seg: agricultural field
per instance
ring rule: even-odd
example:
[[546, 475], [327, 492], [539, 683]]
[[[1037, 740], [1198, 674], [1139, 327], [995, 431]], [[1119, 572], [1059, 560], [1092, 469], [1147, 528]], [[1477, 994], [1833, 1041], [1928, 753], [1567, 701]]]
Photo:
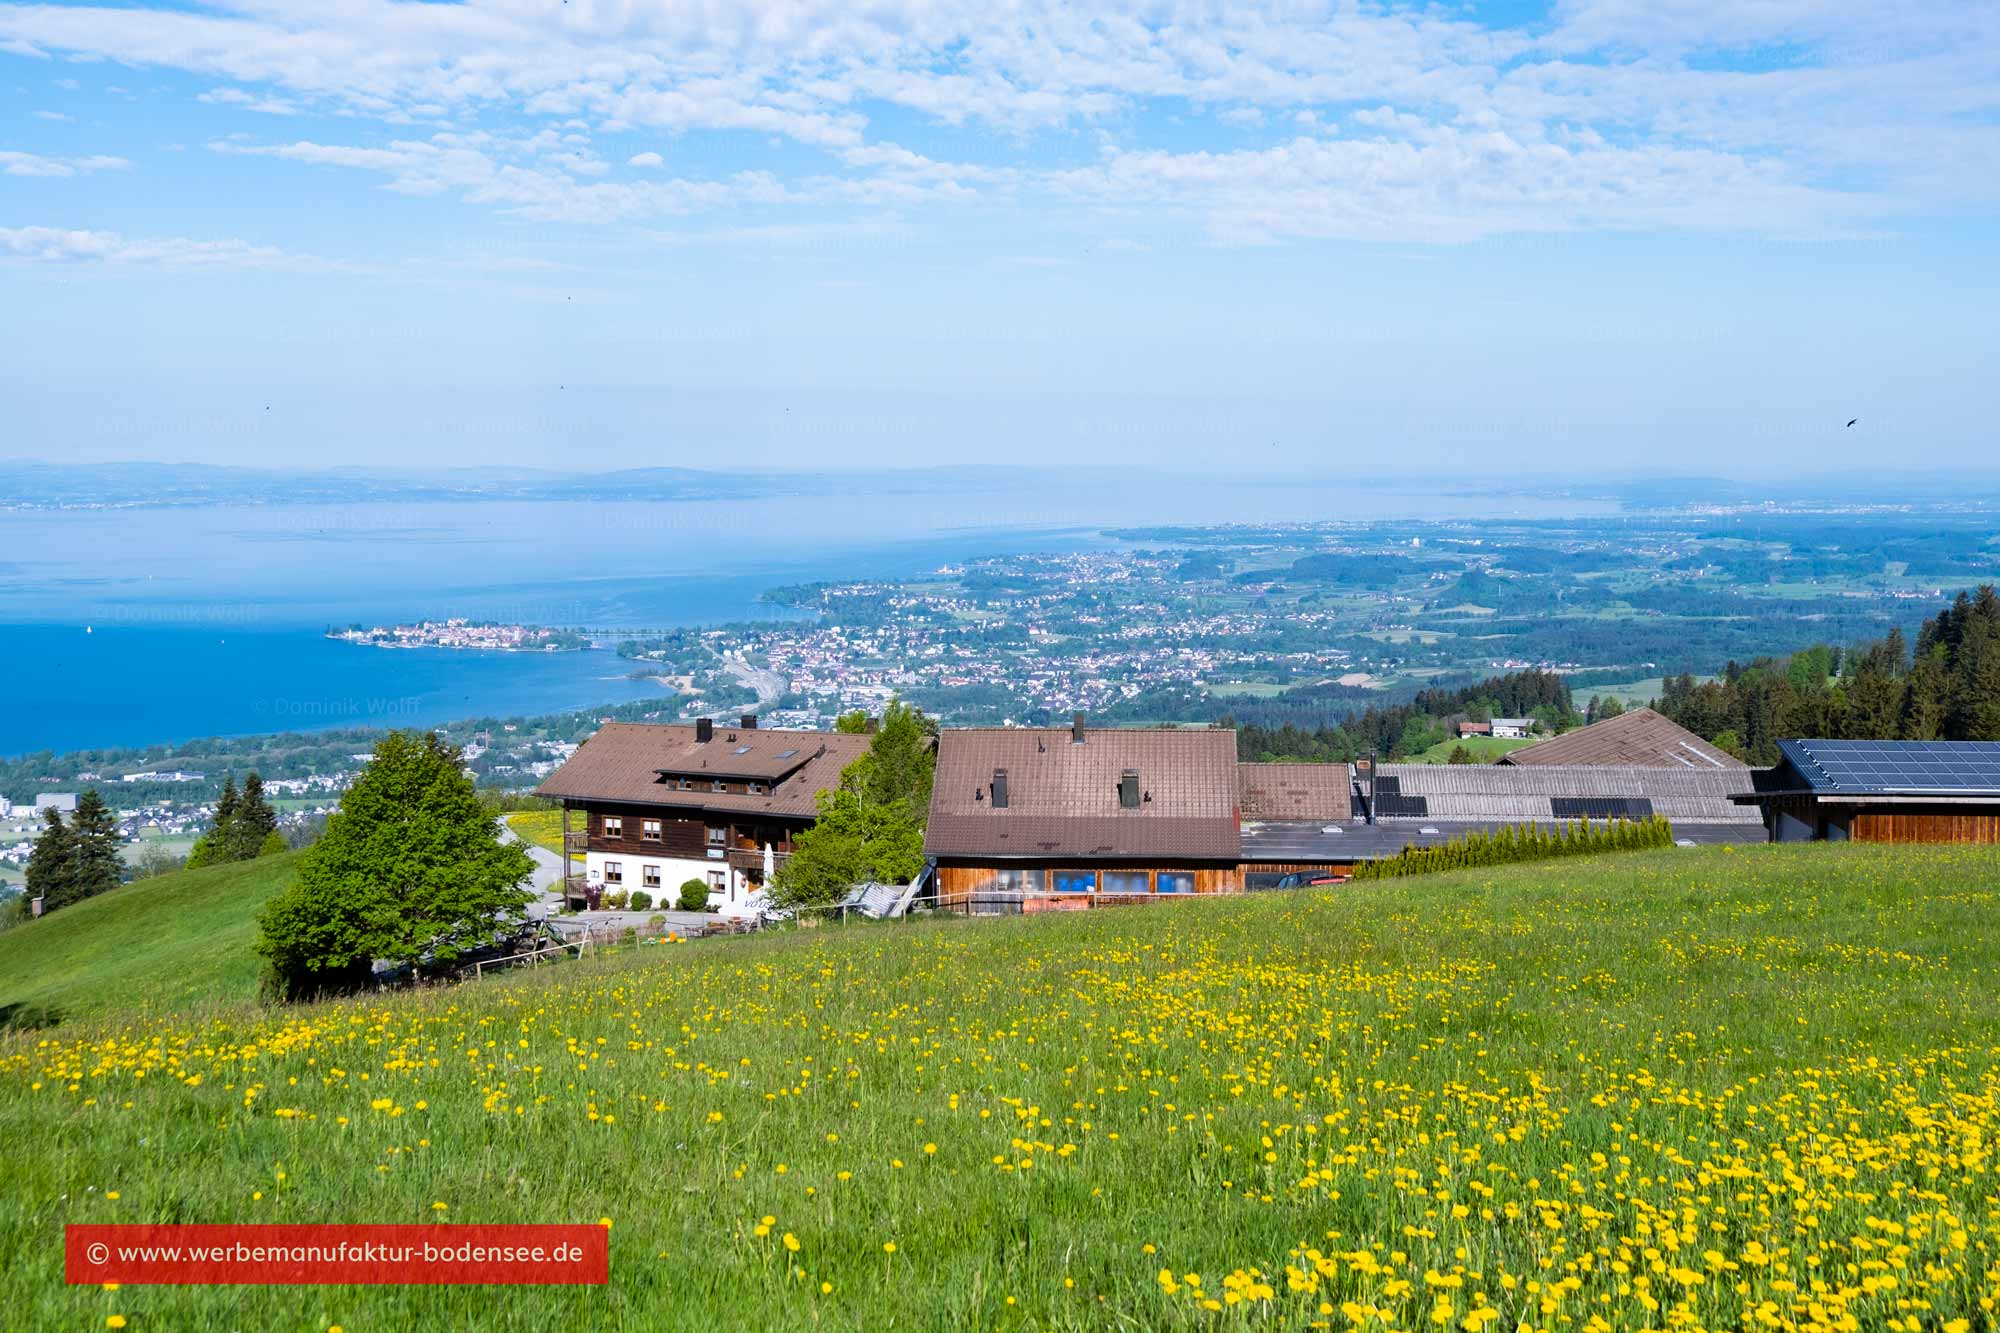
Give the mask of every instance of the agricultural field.
[[525, 842], [540, 846], [559, 855], [563, 853], [562, 836], [562, 810], [545, 810], [517, 811], [504, 816], [507, 826]]
[[[1033, 918], [805, 930], [601, 957], [542, 976], [288, 1011], [118, 1015], [115, 973], [89, 1020], [0, 1039], [0, 1234], [17, 1328], [169, 1328], [1293, 1328], [1439, 1330], [1741, 1328], [1983, 1331], [1992, 1327], [2000, 1270], [1994, 1151], [2000, 1128], [2000, 855], [1981, 851], [1844, 845], [1662, 851], [1302, 892]], [[611, 1284], [600, 1288], [65, 1288], [63, 1222], [162, 1221], [599, 1221], [610, 1228]]]

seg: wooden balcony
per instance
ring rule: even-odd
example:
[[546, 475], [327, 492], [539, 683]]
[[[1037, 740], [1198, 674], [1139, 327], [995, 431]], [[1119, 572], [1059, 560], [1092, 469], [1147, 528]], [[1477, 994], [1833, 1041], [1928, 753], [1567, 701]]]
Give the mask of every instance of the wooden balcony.
[[570, 830], [563, 833], [563, 845], [566, 853], [581, 853], [587, 850], [589, 836], [587, 830]]
[[[734, 847], [727, 850], [726, 863], [734, 869], [745, 872], [761, 872], [765, 864], [763, 848]], [[783, 850], [774, 853], [774, 867], [782, 867], [792, 854]]]

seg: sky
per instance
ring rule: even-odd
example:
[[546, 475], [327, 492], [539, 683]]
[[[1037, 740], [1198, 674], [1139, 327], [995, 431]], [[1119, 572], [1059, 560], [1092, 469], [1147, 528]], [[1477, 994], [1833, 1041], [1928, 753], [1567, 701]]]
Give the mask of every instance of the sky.
[[1995, 455], [1991, 386], [2000, 367], [2000, 5], [1929, 0], [1560, 0], [1554, 4], [877, 0], [381, 3], [376, 0], [197, 0], [145, 6], [0, 3], [0, 457], [284, 464], [780, 467], [995, 462], [1277, 473], [1709, 470], [1780, 475], [1844, 465], [1979, 466]]

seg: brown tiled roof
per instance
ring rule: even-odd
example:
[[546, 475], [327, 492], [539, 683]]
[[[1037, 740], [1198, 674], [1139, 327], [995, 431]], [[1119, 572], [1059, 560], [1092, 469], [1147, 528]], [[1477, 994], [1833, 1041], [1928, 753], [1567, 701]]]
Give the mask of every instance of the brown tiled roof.
[[1246, 762], [1238, 765], [1241, 812], [1245, 819], [1274, 820], [1346, 820], [1352, 815], [1352, 771], [1347, 764]]
[[[660, 805], [723, 811], [812, 817], [816, 792], [836, 785], [842, 769], [869, 748], [870, 736], [835, 733], [716, 727], [710, 742], [698, 742], [694, 726], [607, 722], [536, 789], [538, 795], [581, 801]], [[661, 780], [661, 771], [711, 779], [769, 781], [772, 785], [765, 794], [677, 790]]]
[[1528, 747], [1512, 751], [1498, 761], [1506, 765], [1595, 765], [1741, 772], [1748, 766], [1650, 708], [1639, 708]]
[[[942, 732], [925, 848], [933, 856], [969, 858], [1188, 859], [1233, 860], [1238, 856], [1236, 746], [1234, 731], [1171, 729], [1088, 729], [1084, 744], [1073, 744], [1069, 729], [955, 729]], [[1121, 809], [1117, 785], [1127, 769], [1136, 769], [1142, 798], [1138, 809]], [[995, 810], [991, 790], [995, 768], [1008, 770], [1008, 805]]]

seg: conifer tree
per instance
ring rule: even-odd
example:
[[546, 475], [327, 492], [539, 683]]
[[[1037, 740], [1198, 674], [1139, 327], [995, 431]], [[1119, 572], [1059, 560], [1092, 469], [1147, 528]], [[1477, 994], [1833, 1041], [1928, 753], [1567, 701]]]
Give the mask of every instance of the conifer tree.
[[254, 771], [248, 775], [240, 797], [235, 804], [227, 839], [227, 860], [236, 861], [253, 859], [262, 854], [268, 837], [277, 830], [277, 816], [264, 795], [260, 776]]
[[78, 901], [116, 887], [121, 883], [124, 869], [121, 851], [122, 842], [114, 814], [95, 788], [82, 792], [69, 827], [70, 851], [73, 866], [68, 901]]
[[25, 873], [27, 896], [43, 898], [43, 911], [53, 910], [72, 900], [70, 889], [74, 874], [74, 860], [70, 831], [56, 808], [49, 807], [42, 810], [43, 828], [32, 848]]

